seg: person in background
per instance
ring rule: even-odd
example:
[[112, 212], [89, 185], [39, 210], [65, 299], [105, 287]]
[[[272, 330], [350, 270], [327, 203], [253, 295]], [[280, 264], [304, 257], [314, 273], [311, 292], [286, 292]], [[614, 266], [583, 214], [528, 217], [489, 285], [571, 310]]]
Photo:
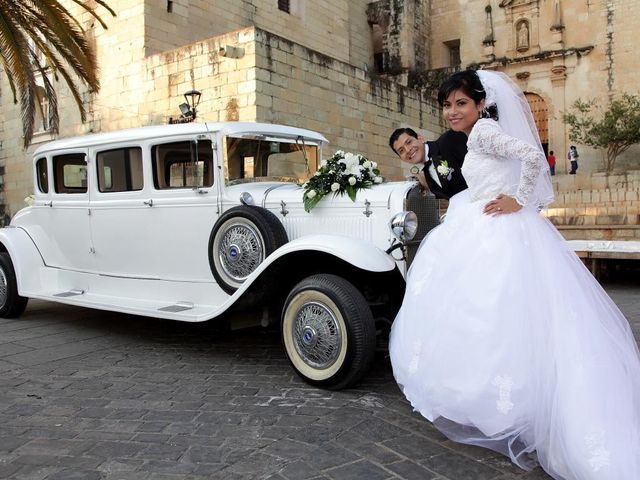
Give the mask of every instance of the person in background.
[[568, 160], [570, 161], [571, 169], [569, 173], [570, 174], [576, 174], [576, 172], [578, 168], [578, 159], [579, 155], [575, 146], [571, 145], [567, 155]]
[[554, 152], [555, 151], [551, 150], [547, 158], [551, 175], [554, 176], [555, 174], [556, 156], [555, 158]]

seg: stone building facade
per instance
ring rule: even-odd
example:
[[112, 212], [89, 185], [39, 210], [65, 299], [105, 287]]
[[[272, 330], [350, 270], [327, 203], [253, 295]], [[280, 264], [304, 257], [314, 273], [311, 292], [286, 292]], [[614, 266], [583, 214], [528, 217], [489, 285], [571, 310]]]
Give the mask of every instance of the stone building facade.
[[[450, 71], [470, 65], [501, 70], [511, 76], [527, 94], [537, 118], [541, 136], [559, 159], [558, 171], [565, 172], [564, 156], [570, 140], [560, 115], [576, 98], [606, 98], [618, 92], [637, 93], [640, 62], [634, 52], [633, 34], [640, 21], [638, 0], [354, 0], [109, 0], [118, 17], [107, 19], [107, 31], [69, 0], [63, 0], [91, 35], [98, 54], [102, 87], [99, 93], [86, 92], [84, 98], [90, 118], [83, 124], [63, 81], [54, 82], [59, 93], [60, 137], [115, 129], [165, 123], [179, 115], [178, 107], [186, 90], [197, 89], [203, 94], [197, 109], [198, 120], [220, 121], [231, 120], [277, 122], [318, 130], [328, 137], [332, 148], [362, 152], [379, 163], [384, 175], [392, 180], [407, 174], [387, 145], [388, 134], [399, 125], [411, 125], [433, 138], [445, 128], [432, 96], [433, 87]], [[5, 77], [0, 77], [0, 177], [4, 186], [0, 204], [7, 219], [19, 209], [32, 188], [31, 152], [41, 143], [54, 137], [47, 129], [46, 104], [30, 149], [23, 150], [18, 106], [14, 104]], [[600, 154], [581, 147], [581, 172], [598, 170]], [[637, 166], [637, 150], [632, 150], [619, 161], [620, 168]], [[568, 176], [563, 188], [579, 188]]]

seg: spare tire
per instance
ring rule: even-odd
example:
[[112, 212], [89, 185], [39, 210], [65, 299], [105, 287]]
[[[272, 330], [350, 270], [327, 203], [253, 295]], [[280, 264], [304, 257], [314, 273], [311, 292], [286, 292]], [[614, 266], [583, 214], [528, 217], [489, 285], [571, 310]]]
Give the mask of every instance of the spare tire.
[[210, 267], [215, 278], [223, 290], [230, 294], [236, 291], [261, 263], [273, 252], [288, 241], [287, 234], [280, 220], [272, 213], [260, 207], [241, 205], [230, 209], [222, 214], [214, 226], [210, 235], [208, 251]]

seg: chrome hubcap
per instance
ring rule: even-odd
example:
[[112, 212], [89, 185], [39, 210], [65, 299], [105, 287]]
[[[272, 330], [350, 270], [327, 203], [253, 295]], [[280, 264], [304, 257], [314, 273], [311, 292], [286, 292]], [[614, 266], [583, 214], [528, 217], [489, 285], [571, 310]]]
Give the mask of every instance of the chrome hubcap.
[[264, 258], [263, 246], [258, 232], [248, 225], [242, 224], [234, 224], [227, 229], [222, 238], [218, 249], [220, 261], [223, 269], [229, 277], [238, 282], [244, 281], [260, 264]]
[[340, 352], [340, 347], [342, 336], [338, 322], [333, 312], [324, 305], [316, 302], [311, 302], [303, 305], [298, 312], [295, 318], [293, 339], [297, 353], [306, 364], [314, 368], [322, 369], [327, 368], [335, 362]]

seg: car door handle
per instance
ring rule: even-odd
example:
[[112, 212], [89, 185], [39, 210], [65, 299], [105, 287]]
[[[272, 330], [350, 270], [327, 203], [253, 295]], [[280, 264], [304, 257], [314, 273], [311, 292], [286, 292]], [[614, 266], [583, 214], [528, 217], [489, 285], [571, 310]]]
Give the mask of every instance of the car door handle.
[[154, 206], [153, 205], [153, 199], [151, 199], [147, 201], [142, 202], [144, 203], [144, 204], [149, 206], [150, 207]]

